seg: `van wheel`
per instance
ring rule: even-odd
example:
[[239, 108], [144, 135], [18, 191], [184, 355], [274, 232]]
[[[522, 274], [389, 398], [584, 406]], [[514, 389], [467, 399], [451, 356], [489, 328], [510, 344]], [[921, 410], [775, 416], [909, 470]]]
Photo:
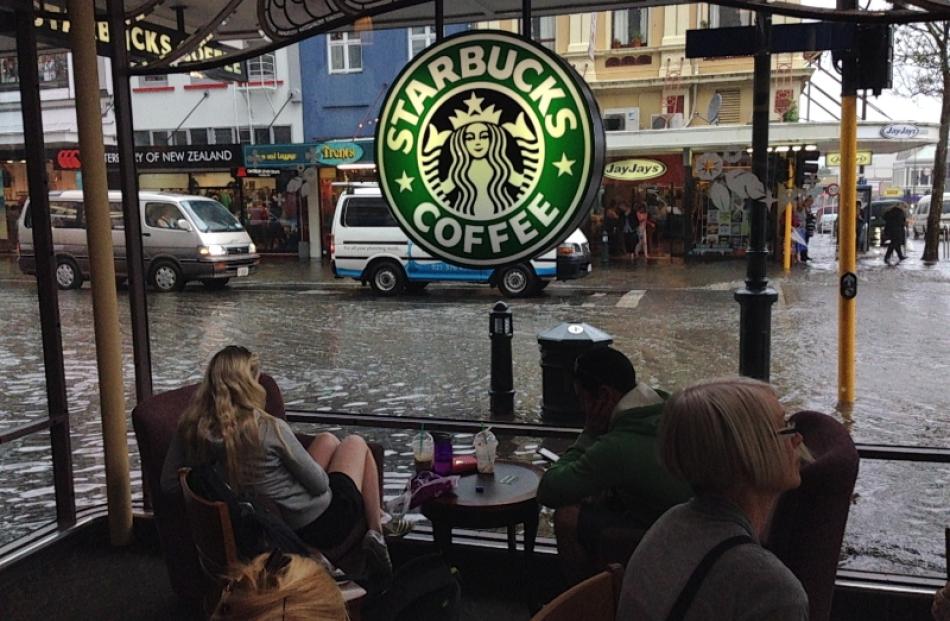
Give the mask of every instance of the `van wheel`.
[[171, 261], [159, 261], [154, 264], [151, 270], [149, 280], [158, 292], [165, 292], [180, 291], [184, 285], [184, 280], [181, 271], [176, 264]]
[[228, 278], [222, 278], [220, 279], [206, 279], [201, 281], [205, 288], [212, 291], [223, 290], [227, 285], [230, 279]]
[[76, 289], [81, 288], [83, 281], [82, 275], [75, 261], [69, 258], [59, 258], [57, 264], [56, 272], [55, 274], [58, 287], [63, 290]]
[[537, 278], [531, 268], [523, 264], [519, 264], [504, 269], [498, 277], [497, 282], [499, 288], [503, 295], [507, 297], [524, 297], [532, 295], [537, 291]]
[[406, 278], [402, 269], [398, 264], [392, 261], [382, 261], [377, 263], [371, 268], [370, 279], [370, 284], [373, 290], [377, 294], [387, 296], [393, 296], [401, 293], [405, 286]]

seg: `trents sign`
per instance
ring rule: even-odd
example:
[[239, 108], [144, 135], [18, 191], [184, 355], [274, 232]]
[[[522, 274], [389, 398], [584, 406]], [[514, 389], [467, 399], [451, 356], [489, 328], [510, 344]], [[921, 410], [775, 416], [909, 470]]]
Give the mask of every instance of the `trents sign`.
[[[162, 59], [187, 37], [185, 33], [143, 21], [136, 21], [126, 27], [126, 44], [129, 55], [136, 59], [151, 62]], [[68, 36], [71, 24], [68, 20], [50, 19], [39, 17], [35, 21], [35, 27], [39, 38], [65, 46], [69, 45]], [[208, 78], [246, 82], [248, 78], [244, 62], [237, 62], [214, 69], [203, 71]], [[183, 62], [203, 61], [223, 56], [234, 49], [214, 42], [207, 42], [182, 59]], [[95, 31], [98, 55], [111, 56], [112, 42], [108, 22], [98, 20]]]

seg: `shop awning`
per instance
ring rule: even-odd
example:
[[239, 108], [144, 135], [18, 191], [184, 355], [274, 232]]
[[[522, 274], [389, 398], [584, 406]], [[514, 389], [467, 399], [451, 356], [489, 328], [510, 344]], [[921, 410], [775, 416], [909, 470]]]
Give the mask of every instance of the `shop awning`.
[[[723, 125], [626, 132], [606, 132], [608, 156], [642, 155], [681, 152], [685, 149], [690, 149], [694, 152], [709, 151], [736, 151], [750, 149], [752, 142], [752, 126]], [[939, 124], [895, 121], [881, 122], [861, 121], [858, 125], [857, 136], [858, 148], [876, 153], [894, 153], [938, 142]], [[770, 123], [769, 128], [769, 141], [772, 146], [816, 145], [822, 153], [840, 150], [840, 125], [836, 122], [819, 122], [799, 123]], [[897, 127], [907, 127], [916, 128], [916, 136], [893, 138], [887, 136], [894, 133], [887, 129]]]
[[[136, 28], [146, 31], [133, 36], [141, 43], [141, 54], [132, 59], [132, 73], [163, 73], [208, 69], [247, 59], [321, 33], [336, 30], [369, 30], [435, 23], [435, 3], [431, 0], [174, 0], [125, 0], [129, 32]], [[858, 10], [846, 11], [781, 1], [753, 0], [723, 0], [726, 5], [805, 18], [890, 23], [950, 19], [950, 4], [939, 0], [908, 0], [905, 5], [912, 8], [897, 10]], [[445, 23], [479, 22], [522, 17], [522, 2], [515, 0], [442, 0]], [[673, 0], [531, 0], [532, 15], [574, 14], [628, 8], [682, 4]], [[61, 35], [66, 0], [46, 0], [36, 14], [44, 23], [39, 27], [41, 43], [57, 46], [57, 29]], [[12, 34], [0, 28], [0, 52], [15, 50]], [[94, 0], [103, 21], [106, 15], [106, 0]], [[27, 0], [16, 0], [12, 6]]]

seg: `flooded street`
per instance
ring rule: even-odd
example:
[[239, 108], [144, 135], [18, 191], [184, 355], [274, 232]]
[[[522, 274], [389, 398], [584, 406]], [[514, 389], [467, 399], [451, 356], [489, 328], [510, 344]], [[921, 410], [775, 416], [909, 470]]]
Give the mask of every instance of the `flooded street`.
[[[237, 342], [261, 353], [264, 371], [277, 378], [289, 410], [325, 410], [480, 419], [488, 416], [489, 348], [487, 313], [499, 294], [486, 287], [430, 287], [424, 295], [383, 300], [345, 282], [316, 280], [310, 267], [276, 262], [250, 280], [218, 293], [190, 287], [181, 293], [148, 296], [155, 390], [162, 391], [198, 380], [208, 358], [222, 346]], [[540, 299], [513, 301], [516, 413], [518, 420], [540, 421], [541, 378], [537, 334], [564, 321], [584, 321], [607, 332], [632, 359], [640, 379], [668, 391], [705, 377], [734, 374], [737, 370], [739, 313], [732, 292], [742, 284], [744, 262], [692, 265], [618, 266], [569, 285], [553, 284]], [[876, 248], [859, 263], [857, 403], [846, 421], [858, 443], [950, 447], [950, 265], [927, 268], [917, 261], [923, 244], [910, 243], [912, 258], [897, 268], [884, 266]], [[943, 529], [950, 521], [950, 465], [863, 462], [843, 553], [846, 567], [905, 573], [943, 573]], [[809, 267], [796, 266], [789, 276], [769, 274], [780, 295], [773, 310], [772, 379], [789, 408], [834, 412], [837, 386], [837, 275], [830, 235], [816, 237]], [[105, 503], [90, 290], [60, 292], [77, 501], [83, 507]], [[0, 307], [5, 318], [0, 335], [0, 428], [6, 429], [47, 415], [36, 288], [6, 259], [0, 262]], [[0, 448], [0, 545], [55, 519], [48, 436], [38, 433]], [[405, 471], [409, 433], [371, 434], [389, 445], [387, 490], [395, 492]], [[121, 293], [128, 407], [134, 403], [127, 296]], [[507, 445], [517, 457], [533, 460], [537, 439]], [[141, 498], [136, 443], [129, 427], [134, 493]]]

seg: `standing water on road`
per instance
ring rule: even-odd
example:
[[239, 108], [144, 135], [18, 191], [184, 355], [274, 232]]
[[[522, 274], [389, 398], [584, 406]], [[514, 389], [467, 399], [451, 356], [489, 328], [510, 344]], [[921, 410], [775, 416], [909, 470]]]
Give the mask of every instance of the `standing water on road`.
[[[326, 410], [481, 419], [488, 416], [489, 350], [487, 315], [496, 294], [485, 288], [432, 288], [423, 296], [379, 300], [357, 287], [315, 284], [305, 287], [266, 283], [259, 281], [217, 293], [192, 288], [177, 294], [149, 295], [149, 316], [156, 392], [199, 380], [208, 358], [226, 344], [239, 343], [261, 353], [264, 371], [276, 377], [290, 410]], [[732, 292], [742, 284], [744, 263], [732, 262], [711, 265], [671, 265], [612, 270], [568, 287], [554, 284], [542, 298], [513, 302], [515, 334], [513, 345], [517, 420], [539, 421], [541, 380], [536, 334], [564, 321], [582, 321], [608, 332], [633, 361], [640, 379], [669, 391], [702, 378], [736, 373], [738, 353], [738, 308]], [[859, 264], [857, 402], [848, 423], [857, 442], [948, 447], [950, 442], [950, 391], [945, 380], [950, 353], [950, 269], [944, 264], [933, 270], [911, 261], [888, 269], [874, 251]], [[847, 567], [907, 573], [942, 574], [942, 528], [948, 521], [950, 466], [863, 462], [842, 557]], [[817, 236], [810, 267], [796, 267], [789, 276], [770, 275], [781, 296], [773, 311], [772, 380], [790, 409], [834, 410], [836, 395], [837, 274], [829, 236]], [[77, 500], [82, 507], [105, 504], [104, 480], [90, 290], [60, 292]], [[36, 288], [7, 267], [0, 271], [0, 305], [6, 318], [0, 341], [0, 428], [8, 428], [47, 415]], [[55, 520], [48, 436], [37, 434], [0, 448], [0, 544]], [[391, 458], [411, 464], [413, 431], [385, 434]], [[134, 403], [127, 297], [120, 295], [129, 404]], [[141, 495], [137, 447], [129, 426], [134, 490]], [[537, 441], [526, 440], [509, 450], [530, 458]], [[273, 269], [299, 269], [289, 263]]]

